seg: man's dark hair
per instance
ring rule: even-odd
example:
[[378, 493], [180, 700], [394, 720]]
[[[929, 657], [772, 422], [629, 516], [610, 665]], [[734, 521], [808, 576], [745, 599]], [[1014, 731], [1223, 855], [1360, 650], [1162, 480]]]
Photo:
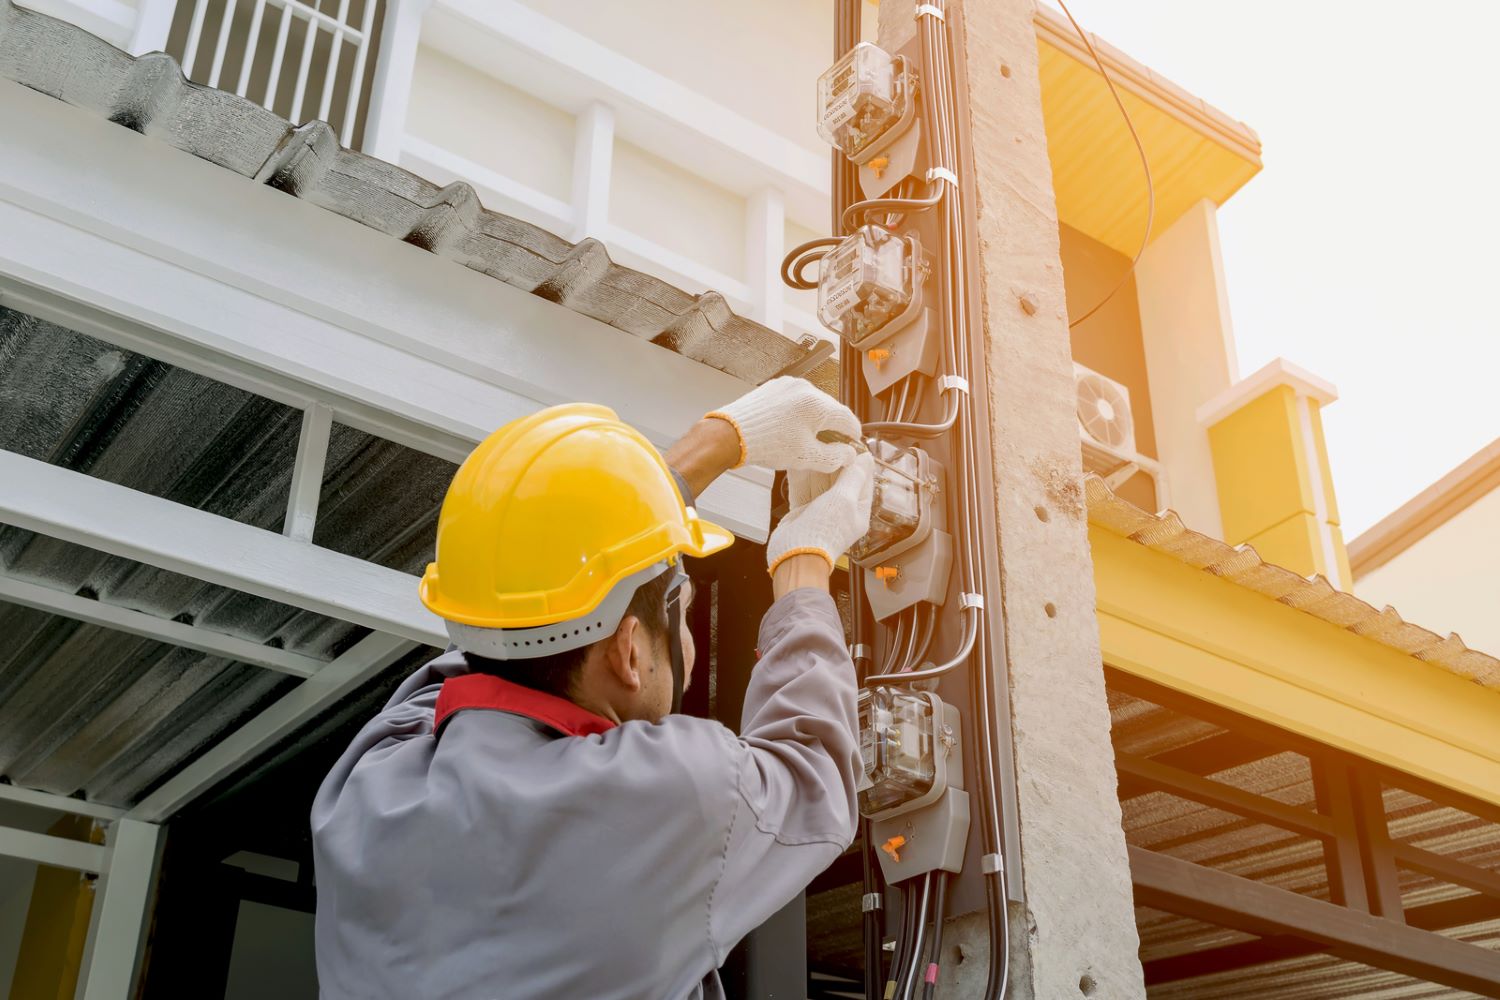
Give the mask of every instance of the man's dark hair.
[[[564, 698], [570, 698], [573, 685], [590, 648], [596, 643], [563, 652], [529, 659], [501, 660], [464, 652], [464, 659], [471, 670], [501, 678], [531, 689]], [[676, 575], [669, 569], [637, 589], [625, 612], [625, 616], [634, 616], [644, 624], [652, 638], [664, 641], [668, 638], [667, 600], [669, 584]]]

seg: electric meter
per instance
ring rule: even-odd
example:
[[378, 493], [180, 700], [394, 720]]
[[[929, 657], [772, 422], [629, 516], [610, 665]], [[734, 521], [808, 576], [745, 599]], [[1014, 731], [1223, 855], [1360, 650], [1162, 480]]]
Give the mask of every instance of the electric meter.
[[874, 820], [915, 810], [938, 798], [949, 787], [962, 788], [962, 773], [955, 755], [959, 745], [959, 724], [957, 707], [946, 705], [936, 694], [892, 686], [861, 690], [859, 697], [860, 743], [864, 776], [858, 802], [861, 814]]
[[904, 71], [904, 62], [867, 41], [856, 46], [820, 77], [818, 83], [819, 120], [818, 131], [825, 141], [841, 150], [851, 161], [860, 162], [872, 154], [878, 140], [912, 115], [912, 96]]
[[867, 225], [845, 239], [822, 259], [818, 288], [818, 316], [820, 321], [854, 347], [861, 347], [894, 322], [908, 317], [919, 303], [922, 268], [919, 245], [914, 237], [903, 237], [879, 226]]
[[890, 688], [861, 691], [859, 700], [861, 753], [868, 786], [859, 794], [859, 810], [866, 815], [878, 814], [919, 798], [931, 790], [936, 774], [935, 753], [936, 737], [932, 705], [924, 695]]
[[872, 439], [867, 442], [876, 464], [869, 531], [848, 550], [848, 557], [857, 564], [882, 556], [916, 534], [924, 519], [924, 509], [930, 505], [934, 484], [929, 481], [924, 454], [917, 448], [905, 449], [886, 441]]

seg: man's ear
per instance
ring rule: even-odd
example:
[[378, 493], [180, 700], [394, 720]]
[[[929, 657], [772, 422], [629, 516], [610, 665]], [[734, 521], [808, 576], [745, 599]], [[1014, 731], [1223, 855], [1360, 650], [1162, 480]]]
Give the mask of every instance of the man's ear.
[[626, 615], [609, 641], [605, 653], [605, 667], [615, 681], [631, 692], [638, 692], [643, 685], [642, 669], [643, 665], [638, 657], [635, 640], [641, 625], [640, 620], [632, 615]]

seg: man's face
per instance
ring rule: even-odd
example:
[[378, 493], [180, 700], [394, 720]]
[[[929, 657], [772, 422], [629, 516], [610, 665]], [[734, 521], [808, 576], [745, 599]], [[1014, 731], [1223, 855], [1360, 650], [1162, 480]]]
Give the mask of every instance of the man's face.
[[[645, 710], [642, 714], [652, 721], [659, 721], [670, 714], [672, 701], [672, 676], [670, 648], [665, 636], [652, 635], [643, 629], [648, 639], [646, 681], [641, 692]], [[688, 611], [695, 596], [695, 588], [690, 579], [682, 587], [677, 598], [680, 607], [679, 622], [684, 668], [684, 689], [691, 685], [696, 649], [688, 624]]]

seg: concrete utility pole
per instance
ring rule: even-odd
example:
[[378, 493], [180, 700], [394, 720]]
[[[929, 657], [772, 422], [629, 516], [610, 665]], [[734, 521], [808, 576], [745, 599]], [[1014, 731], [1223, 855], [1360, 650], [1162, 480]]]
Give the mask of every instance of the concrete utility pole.
[[[982, 307], [1000, 551], [1005, 642], [1022, 857], [1006, 859], [1010, 879], [1021, 879], [1027, 904], [1012, 909], [1010, 998], [1046, 1000], [1085, 996], [1122, 1000], [1144, 997], [1129, 867], [1118, 804], [1088, 541], [1057, 217], [1042, 112], [1033, 0], [985, 0], [948, 5], [948, 19], [970, 116], [961, 142], [971, 144], [977, 201], [978, 273]], [[945, 997], [977, 997], [984, 985], [984, 920], [964, 914], [952, 920], [950, 939], [966, 957], [962, 964], [945, 966]], [[881, 0], [878, 44], [894, 52], [915, 35], [915, 0]]]

